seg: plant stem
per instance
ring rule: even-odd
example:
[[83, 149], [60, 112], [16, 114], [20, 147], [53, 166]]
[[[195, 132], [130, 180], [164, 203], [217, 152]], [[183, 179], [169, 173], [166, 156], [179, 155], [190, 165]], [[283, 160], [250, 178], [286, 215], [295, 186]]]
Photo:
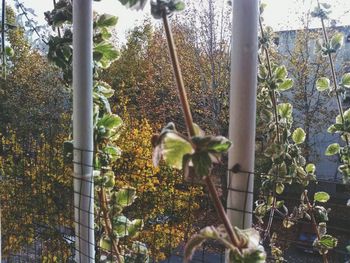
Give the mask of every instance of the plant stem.
[[120, 253], [118, 246], [118, 245], [115, 241], [113, 232], [112, 223], [108, 215], [108, 211], [106, 194], [103, 188], [102, 188], [98, 191], [99, 201], [100, 199], [101, 209], [103, 214], [103, 218], [105, 223], [104, 225], [105, 231], [109, 238], [110, 238], [110, 242], [112, 243], [112, 249], [116, 256], [119, 263], [123, 262], [121, 258], [119, 257], [121, 256]]
[[166, 36], [169, 48], [169, 52], [171, 60], [176, 81], [178, 90], [179, 98], [181, 102], [183, 110], [185, 120], [189, 135], [191, 137], [195, 135], [195, 131], [193, 123], [192, 115], [190, 109], [189, 103], [187, 97], [186, 91], [184, 85], [181, 69], [179, 63], [175, 45], [173, 37], [167, 17], [167, 15], [164, 10], [162, 15], [163, 19], [163, 22], [166, 34]]
[[[343, 125], [345, 123], [343, 107], [340, 99], [338, 83], [336, 74], [335, 69], [333, 58], [331, 54], [330, 52], [328, 55], [331, 71], [333, 83], [334, 85], [334, 90], [336, 94], [336, 96], [338, 108], [342, 121]], [[324, 39], [326, 45], [329, 46], [329, 39], [324, 22], [324, 18], [322, 17], [320, 17]], [[348, 136], [345, 136], [346, 143], [349, 147], [349, 141]], [[320, 4], [318, 0], [318, 6], [320, 9]]]
[[[186, 124], [188, 131], [189, 137], [195, 136], [195, 131], [192, 117], [189, 104], [184, 86], [181, 70], [178, 59], [175, 45], [173, 37], [167, 17], [166, 11], [163, 11], [162, 16], [166, 34], [172, 65], [177, 84], [179, 96], [181, 102]], [[240, 240], [237, 236], [233, 229], [231, 224], [227, 216], [224, 208], [218, 196], [217, 192], [213, 183], [210, 177], [206, 175], [205, 180], [208, 187], [209, 192], [212, 198], [219, 217], [222, 221], [233, 245], [239, 248], [241, 244]]]
[[[277, 103], [276, 97], [275, 90], [270, 90], [269, 93], [273, 105], [275, 122], [277, 136], [277, 140], [278, 144], [281, 144], [279, 125], [279, 120], [278, 116]], [[273, 203], [271, 208], [268, 222], [267, 226], [265, 230], [264, 239], [265, 240], [269, 234], [272, 226], [274, 215], [276, 208], [276, 181], [274, 184], [274, 188], [272, 193], [273, 197]], [[272, 77], [272, 71], [271, 62], [268, 50], [266, 50], [268, 49], [263, 47], [265, 53], [267, 64], [268, 69], [268, 73], [270, 80]], [[259, 24], [262, 38], [265, 38], [265, 35], [261, 19], [261, 16], [259, 16]], [[279, 168], [277, 171], [277, 177], [279, 177]]]
[[240, 238], [237, 236], [232, 227], [231, 223], [230, 223], [224, 208], [218, 196], [217, 192], [213, 183], [210, 177], [211, 176], [206, 176], [205, 179], [204, 179], [207, 185], [212, 198], [214, 202], [214, 205], [216, 209], [219, 216], [223, 222], [223, 223], [231, 241], [233, 245], [239, 248], [241, 244]]
[[[308, 209], [310, 212], [311, 220], [313, 228], [316, 234], [318, 240], [322, 239], [321, 238], [317, 225], [316, 219], [315, 219], [313, 207], [310, 202], [308, 196], [308, 191], [306, 190], [304, 191], [304, 195], [308, 208]], [[326, 254], [322, 254], [323, 260], [324, 263], [328, 263], [328, 259]]]

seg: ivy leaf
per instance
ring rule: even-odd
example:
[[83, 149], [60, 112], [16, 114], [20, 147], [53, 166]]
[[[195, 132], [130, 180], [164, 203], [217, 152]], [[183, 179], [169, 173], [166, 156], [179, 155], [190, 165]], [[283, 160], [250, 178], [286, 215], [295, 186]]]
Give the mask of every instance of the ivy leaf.
[[187, 140], [180, 136], [175, 132], [167, 132], [164, 136], [162, 140], [161, 147], [161, 154], [167, 164], [177, 169], [181, 169], [183, 167], [182, 163], [184, 155], [191, 154], [195, 151], [194, 150], [191, 143]]
[[107, 129], [114, 129], [118, 128], [122, 124], [122, 120], [118, 115], [114, 114], [106, 114], [98, 121], [97, 126], [103, 126]]
[[5, 52], [6, 56], [11, 57], [15, 56], [14, 55], [14, 51], [11, 47], [7, 46], [6, 45]]
[[129, 237], [135, 237], [142, 228], [143, 228], [144, 224], [142, 219], [135, 219], [131, 221], [129, 226], [128, 227], [128, 231]]
[[342, 44], [343, 46], [344, 37], [342, 33], [337, 33], [331, 38], [330, 43], [330, 45], [332, 49], [336, 51], [341, 48]]
[[345, 73], [342, 78], [341, 83], [342, 86], [349, 89], [350, 87], [350, 73]]
[[116, 49], [112, 44], [105, 41], [102, 41], [94, 46], [94, 57], [98, 58], [97, 57], [97, 55], [99, 55], [98, 59], [96, 59], [95, 63], [102, 68], [107, 68], [114, 60], [118, 58], [119, 54], [119, 53]]
[[211, 151], [218, 153], [223, 153], [228, 151], [232, 144], [232, 142], [226, 138], [222, 136], [218, 136], [211, 139], [211, 140], [208, 144], [207, 148], [210, 152]]
[[281, 91], [285, 91], [290, 89], [291, 87], [292, 89], [293, 84], [293, 80], [291, 79], [287, 79], [280, 84], [278, 86], [277, 90]]
[[277, 183], [276, 186], [276, 193], [278, 194], [282, 194], [284, 190], [285, 186], [284, 188], [284, 184], [281, 183]]
[[334, 144], [330, 144], [327, 148], [325, 152], [326, 157], [327, 156], [331, 156], [336, 154], [339, 153], [340, 149], [340, 145], [337, 143], [332, 143]]
[[316, 82], [316, 88], [318, 91], [322, 91], [326, 90], [330, 88], [330, 81], [329, 79], [325, 77], [323, 77], [319, 78]]
[[145, 6], [147, 2], [147, 0], [119, 0], [119, 2], [121, 2], [124, 6], [133, 10], [142, 10]]
[[129, 235], [128, 231], [128, 227], [131, 223], [131, 222], [128, 218], [123, 215], [122, 215], [115, 218], [113, 218], [113, 230], [114, 234], [119, 238], [122, 238]]
[[298, 128], [295, 130], [294, 131], [292, 135], [292, 138], [295, 143], [296, 144], [300, 144], [304, 142], [306, 137], [306, 135], [303, 129], [302, 128]]
[[119, 206], [123, 208], [128, 206], [132, 204], [136, 198], [136, 192], [135, 188], [127, 187], [123, 188], [122, 188], [115, 193], [114, 196], [115, 201]]
[[179, 1], [175, 3], [175, 10], [178, 11], [183, 11], [185, 8], [185, 3], [181, 1]]
[[115, 26], [117, 24], [118, 20], [119, 19], [115, 16], [107, 14], [103, 14], [99, 16], [96, 22], [96, 27], [108, 27]]
[[120, 148], [115, 146], [109, 145], [107, 145], [103, 150], [104, 153], [107, 154], [112, 162], [119, 158], [121, 156], [121, 152]]
[[284, 66], [277, 67], [275, 71], [275, 75], [276, 79], [284, 80], [287, 76], [287, 70], [285, 66], [283, 65]]
[[316, 169], [315, 165], [311, 163], [310, 163], [306, 165], [305, 170], [307, 173], [314, 174]]
[[326, 235], [328, 234], [324, 235], [323, 235], [318, 242], [320, 245], [326, 249], [332, 249], [336, 247], [338, 242], [338, 240], [334, 237], [330, 235]]
[[210, 170], [212, 166], [212, 161], [208, 153], [206, 152], [197, 152], [193, 154], [191, 158], [196, 175], [200, 176], [201, 177], [208, 176], [210, 172]]
[[285, 118], [288, 119], [292, 117], [293, 107], [290, 103], [281, 103], [280, 105], [279, 103], [277, 107], [278, 111], [278, 112], [281, 117], [281, 118]]
[[103, 249], [101, 250], [107, 251], [111, 251], [112, 247], [112, 244], [110, 238], [106, 237], [102, 237], [100, 240], [99, 247]]
[[112, 97], [114, 95], [114, 91], [111, 86], [108, 83], [101, 81], [94, 83], [94, 93], [99, 93], [97, 94], [102, 95], [108, 98]]
[[314, 195], [314, 200], [322, 203], [326, 203], [330, 198], [329, 194], [325, 192], [321, 192], [323, 191], [319, 192], [316, 192]]

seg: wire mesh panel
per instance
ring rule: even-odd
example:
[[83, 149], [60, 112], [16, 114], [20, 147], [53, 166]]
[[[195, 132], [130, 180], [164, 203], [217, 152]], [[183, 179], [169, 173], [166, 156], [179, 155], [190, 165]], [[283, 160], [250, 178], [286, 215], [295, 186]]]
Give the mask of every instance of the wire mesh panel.
[[[207, 225], [220, 225], [212, 202], [203, 184], [183, 181], [181, 172], [162, 166], [156, 169], [151, 166], [149, 158], [141, 158], [129, 151], [122, 154], [112, 167], [115, 176], [112, 188], [104, 188], [96, 175], [93, 179], [95, 184], [93, 197], [95, 228], [94, 226], [96, 263], [111, 258], [113, 262], [117, 262], [116, 253], [110, 244], [105, 243], [106, 225], [113, 230], [113, 235], [118, 235], [118, 253], [127, 262], [142, 262], [148, 258], [148, 262], [182, 262], [184, 245], [191, 235]], [[65, 165], [62, 151], [63, 139], [59, 138], [48, 140], [44, 137], [19, 139], [4, 134], [1, 140], [1, 167], [2, 249], [3, 255], [2, 262], [76, 262], [78, 253], [75, 244], [78, 237], [74, 225], [81, 225], [79, 218], [74, 218], [74, 194], [82, 195], [80, 186], [74, 190], [73, 179], [80, 184], [92, 183], [91, 179], [74, 178], [71, 165]], [[320, 262], [321, 258], [312, 247], [312, 234], [310, 222], [302, 220], [291, 229], [283, 229], [283, 216], [276, 213], [270, 234], [277, 232], [277, 245], [285, 251], [285, 258], [290, 262], [304, 259], [308, 262]], [[349, 256], [345, 249], [350, 237], [347, 221], [350, 216], [349, 207], [345, 205], [346, 191], [343, 198], [334, 198], [326, 205], [333, 210], [330, 214], [328, 231], [339, 238], [339, 246], [328, 255], [331, 262], [344, 262]], [[214, 242], [207, 242], [194, 255], [192, 262], [224, 262], [224, 247]], [[224, 205], [229, 191], [238, 191], [225, 185], [227, 171], [223, 165], [214, 171], [213, 178]], [[105, 211], [101, 202], [110, 202], [118, 193], [123, 195], [125, 203], [115, 211]], [[300, 200], [298, 189], [291, 189], [282, 197], [290, 211]], [[315, 191], [319, 188], [326, 187], [332, 183], [320, 181], [318, 185], [310, 185], [310, 191]], [[263, 237], [266, 224], [255, 220], [255, 227], [261, 230]], [[104, 200], [100, 193], [108, 190], [108, 200]], [[262, 174], [254, 173], [257, 185]], [[264, 244], [269, 251], [269, 236]], [[258, 201], [261, 197], [258, 191], [254, 199]], [[130, 191], [119, 192], [121, 189], [134, 189]], [[341, 184], [332, 184], [340, 188]], [[252, 176], [248, 171], [245, 176]]]

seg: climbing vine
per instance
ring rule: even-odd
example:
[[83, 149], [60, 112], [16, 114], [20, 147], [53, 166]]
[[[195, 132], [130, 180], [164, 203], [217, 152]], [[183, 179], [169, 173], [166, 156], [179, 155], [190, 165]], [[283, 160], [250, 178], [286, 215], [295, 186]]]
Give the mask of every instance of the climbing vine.
[[[288, 210], [280, 196], [284, 191], [286, 185], [299, 184], [305, 188], [311, 181], [316, 181], [316, 168], [314, 164], [310, 163], [306, 163], [306, 159], [303, 157], [301, 146], [305, 140], [306, 134], [300, 126], [292, 131], [293, 125], [293, 106], [289, 103], [279, 103], [279, 99], [282, 93], [292, 88], [293, 84], [293, 80], [287, 77], [288, 73], [285, 66], [276, 64], [270, 57], [270, 53], [274, 45], [273, 41], [275, 37], [271, 28], [264, 28], [262, 22], [262, 18], [260, 18], [260, 28], [261, 34], [260, 39], [259, 72], [258, 77], [259, 83], [258, 102], [260, 106], [259, 114], [260, 121], [264, 123], [262, 126], [264, 140], [267, 147], [264, 151], [264, 155], [270, 159], [267, 172], [262, 177], [262, 185], [260, 190], [263, 194], [256, 203], [255, 215], [262, 223], [264, 217], [269, 214], [267, 225], [264, 236], [266, 238], [269, 236], [273, 220], [276, 213], [284, 219], [283, 226], [289, 228], [299, 220], [305, 218], [310, 220], [317, 237], [314, 246], [323, 256], [324, 262], [327, 262], [326, 252], [336, 246], [336, 239], [328, 235], [327, 238], [332, 238], [333, 242], [325, 249], [323, 235], [324, 231], [319, 231], [319, 227], [326, 228], [325, 220], [319, 224], [315, 221], [315, 214], [322, 214], [324, 218], [328, 218], [328, 210], [321, 206], [315, 206], [315, 203], [311, 204], [308, 199], [307, 192], [302, 193], [301, 202], [299, 207], [294, 208], [293, 212], [289, 214]], [[272, 255], [281, 261], [281, 251], [276, 247], [273, 236], [270, 240]], [[320, 201], [319, 196], [328, 195], [327, 193], [315, 193], [315, 201]], [[264, 7], [262, 4], [260, 12], [263, 12]]]
[[339, 134], [342, 140], [346, 144], [342, 146], [338, 143], [333, 143], [328, 146], [325, 152], [326, 157], [327, 156], [339, 155], [340, 163], [338, 170], [343, 176], [344, 183], [350, 183], [350, 147], [349, 143], [350, 137], [350, 109], [343, 111], [342, 98], [346, 96], [347, 90], [350, 89], [350, 73], [346, 73], [342, 76], [340, 81], [339, 81], [335, 71], [334, 56], [342, 46], [344, 39], [343, 35], [340, 33], [335, 33], [330, 39], [325, 26], [324, 21], [329, 19], [330, 9], [331, 5], [324, 3], [318, 3], [318, 5], [312, 13], [312, 16], [320, 19], [322, 27], [323, 39], [316, 40], [316, 47], [315, 49], [317, 54], [328, 58], [329, 62], [329, 67], [331, 71], [331, 78], [323, 77], [319, 78], [316, 83], [316, 88], [321, 92], [327, 91], [330, 96], [335, 97], [337, 103], [339, 114], [335, 119], [335, 123], [330, 126], [327, 131], [332, 134]]

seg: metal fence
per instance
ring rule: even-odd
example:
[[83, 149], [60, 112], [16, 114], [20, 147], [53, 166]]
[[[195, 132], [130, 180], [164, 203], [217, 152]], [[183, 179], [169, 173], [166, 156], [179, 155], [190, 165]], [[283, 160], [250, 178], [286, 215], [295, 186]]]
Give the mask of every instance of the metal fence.
[[[65, 165], [62, 150], [63, 140], [58, 137], [48, 141], [44, 137], [19, 139], [9, 135], [2, 135], [0, 148], [1, 154], [0, 170], [1, 174], [1, 214], [2, 262], [75, 262], [77, 253], [75, 245], [77, 238], [74, 226], [83, 222], [74, 217], [74, 194], [81, 194], [73, 188], [73, 173], [71, 165]], [[136, 242], [142, 242], [148, 250], [149, 262], [183, 262], [183, 247], [190, 236], [206, 225], [219, 225], [214, 207], [203, 185], [182, 181], [180, 173], [163, 166], [158, 172], [151, 173], [145, 170], [146, 175], [138, 181], [133, 180], [133, 170], [128, 176], [116, 174], [116, 190], [126, 184], [137, 184], [139, 191], [134, 202], [122, 210], [123, 219], [112, 223], [127, 231], [129, 222], [135, 219], [143, 219], [143, 227], [136, 236], [130, 238], [126, 235], [120, 238], [118, 246], [125, 251], [120, 253], [125, 257], [125, 262], [143, 262], [144, 258], [137, 255], [137, 250], [127, 250]], [[305, 229], [311, 229], [310, 223], [303, 222], [286, 231], [281, 225], [283, 218], [277, 215], [271, 231], [278, 233], [278, 243], [285, 252], [288, 262], [298, 262], [302, 260], [309, 262], [320, 262], [321, 258], [311, 247], [312, 242], [303, 241], [300, 237]], [[349, 207], [345, 205], [345, 198], [334, 198], [326, 205], [332, 209], [328, 230], [339, 238], [339, 245], [329, 256], [331, 262], [344, 262], [350, 258], [345, 248], [350, 239], [350, 230], [347, 222], [350, 217]], [[104, 212], [95, 208], [95, 225], [94, 229], [96, 262], [103, 262], [103, 255], [114, 254], [101, 241], [101, 231], [106, 223]], [[192, 262], [224, 262], [224, 248], [218, 244], [209, 242], [196, 252]], [[237, 190], [225, 186], [227, 170], [221, 166], [214, 170], [214, 179], [224, 204], [228, 192]], [[290, 190], [284, 197], [287, 206], [291, 208], [299, 202], [298, 192]], [[152, 177], [158, 182], [150, 190], [146, 187]], [[130, 158], [125, 169], [132, 167], [134, 162], [143, 160]], [[99, 206], [98, 190], [95, 190], [94, 205]], [[256, 221], [256, 228], [265, 228]], [[256, 181], [262, 175], [255, 173]], [[322, 180], [313, 190], [322, 186]], [[258, 193], [254, 199], [260, 198]], [[116, 165], [123, 160], [117, 160]], [[265, 245], [268, 251], [268, 241]], [[248, 177], [253, 173], [246, 173]], [[270, 256], [269, 261], [274, 262]], [[143, 170], [136, 173], [142, 174]], [[112, 256], [112, 261], [117, 261]]]

